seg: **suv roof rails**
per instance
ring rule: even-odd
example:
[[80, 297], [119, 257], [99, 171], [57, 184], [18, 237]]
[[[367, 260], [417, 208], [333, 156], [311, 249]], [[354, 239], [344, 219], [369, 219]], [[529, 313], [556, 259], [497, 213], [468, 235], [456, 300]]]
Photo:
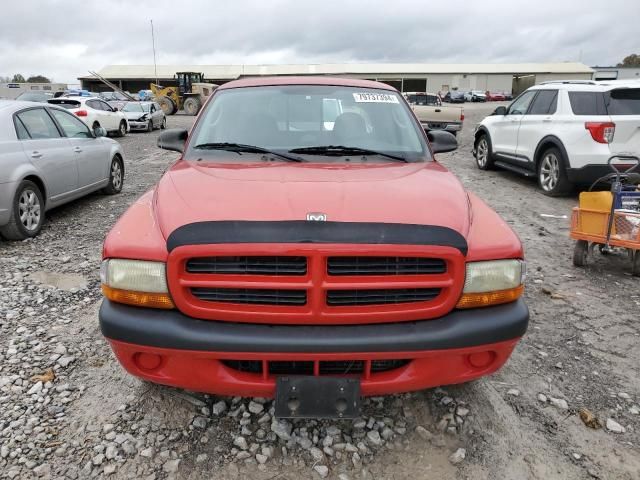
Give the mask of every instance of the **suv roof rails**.
[[545, 81], [540, 83], [539, 85], [552, 84], [579, 84], [591, 85], [595, 85], [599, 84], [595, 81], [591, 80], [552, 80], [550, 81]]

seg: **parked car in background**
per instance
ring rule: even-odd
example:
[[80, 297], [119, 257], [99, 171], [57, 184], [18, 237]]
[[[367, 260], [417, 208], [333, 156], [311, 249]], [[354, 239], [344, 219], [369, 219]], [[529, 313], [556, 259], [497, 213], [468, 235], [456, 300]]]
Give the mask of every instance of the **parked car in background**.
[[489, 101], [505, 101], [506, 99], [504, 94], [499, 92], [491, 92], [487, 91], [486, 93], [485, 91], [486, 100]]
[[129, 131], [129, 127], [127, 119], [124, 113], [111, 106], [103, 100], [95, 97], [73, 96], [49, 99], [48, 104], [57, 105], [66, 109], [77, 116], [92, 129], [102, 127], [109, 133], [115, 134], [117, 136], [124, 136]]
[[[128, 97], [119, 92], [113, 91], [108, 92], [101, 92], [99, 95], [100, 98], [107, 102], [110, 106], [115, 108], [121, 110], [127, 102], [132, 101]], [[132, 98], [136, 99], [137, 95], [132, 93]]]
[[506, 223], [431, 155], [457, 148], [456, 138], [444, 131], [424, 132], [401, 95], [390, 85], [371, 81], [323, 77], [282, 77], [240, 79], [220, 86], [200, 112], [192, 129], [165, 130], [158, 138], [159, 147], [179, 152], [180, 158], [164, 174], [158, 184], [125, 212], [105, 238], [101, 271], [103, 301], [99, 315], [100, 327], [119, 362], [130, 373], [149, 381], [212, 394], [276, 398], [274, 417], [354, 418], [360, 415], [361, 396], [377, 396], [469, 381], [494, 372], [504, 364], [526, 330], [529, 314], [523, 299], [525, 265], [521, 241]]
[[88, 97], [99, 97], [100, 95], [99, 93], [95, 92], [91, 92], [87, 90], [83, 89], [69, 89], [71, 90], [67, 90], [60, 96], [65, 97], [73, 97], [77, 96]]
[[99, 95], [100, 98], [108, 102], [113, 101], [128, 101], [130, 100], [126, 96], [119, 92], [114, 91], [110, 91], [108, 92], [100, 92]]
[[127, 118], [131, 130], [145, 130], [150, 132], [154, 129], [159, 128], [163, 129], [166, 128], [166, 118], [165, 114], [156, 102], [126, 102], [121, 110]]
[[507, 107], [501, 106], [491, 115], [482, 120], [475, 131], [474, 154], [478, 167], [483, 170], [499, 167], [532, 177], [536, 177], [543, 192], [551, 196], [569, 193], [575, 185], [587, 185], [611, 171], [607, 164], [608, 159], [615, 155], [638, 155], [640, 151], [640, 82], [630, 83], [575, 81], [544, 82], [530, 88], [520, 95]]
[[464, 92], [458, 91], [459, 90], [456, 90], [452, 91], [448, 91], [442, 99], [444, 102], [451, 103], [464, 103], [465, 99]]
[[486, 102], [486, 96], [484, 92], [476, 90], [471, 90], [473, 91], [466, 92], [464, 95], [465, 101], [470, 102]]
[[503, 92], [503, 94], [505, 98], [506, 101], [510, 101], [513, 100], [513, 94], [510, 92]]
[[405, 92], [404, 96], [418, 118], [422, 126], [426, 131], [435, 130], [444, 130], [450, 132], [455, 135], [462, 129], [464, 115], [462, 107], [458, 107], [443, 105], [439, 96], [433, 93], [419, 92]]
[[64, 108], [49, 104], [35, 104], [31, 102], [0, 100], [0, 197], [0, 234], [7, 240], [20, 240], [33, 237], [41, 230], [47, 210], [101, 189], [108, 194], [120, 193], [124, 177], [124, 157], [119, 142], [103, 137], [106, 133], [102, 127], [92, 131], [78, 118]]
[[50, 92], [39, 91], [37, 92], [24, 92], [19, 95], [16, 99], [18, 101], [28, 101], [32, 102], [47, 103], [48, 99], [54, 98], [54, 94]]

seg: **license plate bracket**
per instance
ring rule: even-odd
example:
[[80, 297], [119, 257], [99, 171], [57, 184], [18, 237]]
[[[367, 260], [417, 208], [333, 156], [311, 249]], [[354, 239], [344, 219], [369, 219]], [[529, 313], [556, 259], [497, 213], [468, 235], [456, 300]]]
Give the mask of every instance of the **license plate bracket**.
[[275, 416], [279, 418], [311, 418], [342, 419], [357, 418], [360, 414], [361, 403], [360, 386], [360, 380], [356, 378], [342, 377], [307, 376], [282, 376], [277, 378], [276, 385], [275, 408]]

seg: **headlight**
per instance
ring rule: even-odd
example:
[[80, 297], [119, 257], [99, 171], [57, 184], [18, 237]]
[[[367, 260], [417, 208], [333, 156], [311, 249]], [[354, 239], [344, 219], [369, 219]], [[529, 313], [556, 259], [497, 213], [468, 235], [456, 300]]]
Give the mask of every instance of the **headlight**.
[[166, 279], [166, 265], [162, 262], [144, 261], [121, 259], [110, 259], [102, 262], [100, 273], [103, 294], [111, 301], [133, 305], [157, 308], [175, 308], [169, 294]]
[[463, 292], [456, 308], [472, 308], [506, 303], [514, 301], [522, 295], [524, 288], [524, 282], [526, 274], [526, 265], [524, 261], [515, 259], [490, 261], [472, 262], [466, 263], [466, 274]]

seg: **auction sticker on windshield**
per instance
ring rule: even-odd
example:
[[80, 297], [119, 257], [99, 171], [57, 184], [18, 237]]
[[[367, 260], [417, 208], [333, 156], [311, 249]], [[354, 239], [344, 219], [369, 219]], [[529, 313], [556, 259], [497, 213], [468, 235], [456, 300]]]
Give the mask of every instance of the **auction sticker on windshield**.
[[353, 95], [355, 102], [364, 103], [392, 103], [399, 104], [398, 98], [394, 95], [381, 93], [353, 93]]

